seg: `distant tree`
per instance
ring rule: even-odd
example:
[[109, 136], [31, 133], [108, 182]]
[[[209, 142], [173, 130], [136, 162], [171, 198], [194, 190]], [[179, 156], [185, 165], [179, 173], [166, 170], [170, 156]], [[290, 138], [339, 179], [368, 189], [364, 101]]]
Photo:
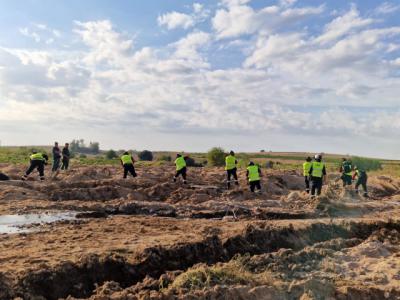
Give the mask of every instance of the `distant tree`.
[[106, 154], [106, 158], [110, 160], [118, 157], [117, 152], [111, 149], [107, 151]]
[[261, 153], [265, 153], [265, 150], [261, 149], [263, 150], [260, 150]]
[[94, 154], [98, 154], [100, 151], [100, 147], [98, 142], [90, 142], [89, 147], [86, 147], [84, 139], [75, 139], [70, 142], [70, 151], [73, 153], [79, 153]]
[[145, 150], [138, 153], [138, 155], [139, 159], [143, 161], [152, 161], [153, 159], [153, 154], [152, 152], [148, 150]]
[[96, 154], [98, 154], [100, 150], [99, 143], [97, 142], [90, 142], [89, 147], [89, 151], [90, 149], [91, 153]]
[[225, 152], [222, 148], [218, 147], [213, 147], [215, 148], [210, 149], [207, 154], [207, 160], [210, 166], [223, 166], [225, 163], [225, 156], [226, 156]]

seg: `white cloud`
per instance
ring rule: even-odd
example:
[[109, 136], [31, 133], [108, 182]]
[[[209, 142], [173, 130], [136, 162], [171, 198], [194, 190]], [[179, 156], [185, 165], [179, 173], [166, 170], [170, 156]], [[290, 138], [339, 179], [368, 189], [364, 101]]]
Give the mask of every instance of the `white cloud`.
[[157, 20], [159, 26], [166, 26], [168, 30], [179, 28], [187, 29], [192, 27], [196, 25], [197, 23], [202, 22], [209, 16], [210, 11], [204, 8], [204, 5], [199, 3], [193, 3], [193, 14], [187, 14], [175, 11], [169, 12], [159, 16]]
[[355, 6], [353, 5], [350, 10], [350, 11], [343, 15], [336, 18], [331, 22], [325, 26], [324, 33], [316, 39], [316, 42], [324, 44], [327, 43], [332, 42], [345, 35], [354, 32], [359, 29], [367, 26], [375, 22], [370, 18], [364, 19], [360, 17], [359, 12]]
[[27, 37], [31, 38], [36, 41], [35, 42], [39, 43], [41, 40], [40, 35], [35, 32], [30, 31], [27, 27], [24, 28], [20, 28], [19, 31], [21, 34]]
[[194, 26], [195, 22], [194, 18], [190, 15], [182, 13], [177, 12], [173, 12], [167, 13], [158, 17], [158, 24], [161, 26], [166, 26], [169, 30], [174, 29], [181, 27], [182, 28], [187, 29], [193, 26]]
[[226, 7], [217, 10], [215, 15], [212, 20], [213, 27], [219, 39], [230, 38], [235, 38], [244, 35], [249, 35], [260, 31], [265, 31], [270, 33], [288, 25], [298, 22], [308, 17], [322, 13], [325, 6], [294, 8], [282, 6], [267, 6], [258, 10], [254, 10], [250, 5], [245, 5], [248, 1], [225, 1], [224, 3]]
[[[293, 1], [282, 1], [276, 5], [254, 10], [249, 1], [224, 0], [217, 9], [211, 29], [201, 25], [202, 31], [194, 28], [167, 45], [139, 47], [136, 39], [118, 29], [108, 20], [74, 22], [74, 39], [66, 49], [40, 50], [0, 48], [0, 86], [2, 97], [1, 122], [20, 122], [28, 119], [36, 124], [44, 124], [42, 111], [51, 112], [46, 118], [46, 123], [81, 124], [94, 128], [113, 128], [117, 132], [131, 130], [140, 142], [159, 132], [188, 134], [207, 132], [207, 142], [212, 132], [217, 137], [236, 133], [239, 140], [249, 141], [249, 136], [256, 134], [265, 137], [273, 133], [279, 138], [271, 139], [271, 144], [279, 140], [285, 145], [288, 136], [305, 138], [317, 134], [322, 137], [351, 136], [366, 140], [371, 136], [392, 143], [393, 135], [400, 127], [398, 106], [400, 59], [397, 54], [400, 29], [362, 15], [355, 6], [340, 15], [321, 14], [325, 7], [303, 7]], [[57, 38], [47, 26], [32, 26], [41, 34], [48, 34], [39, 37], [41, 42], [55, 43]], [[306, 18], [323, 19], [322, 32], [308, 31]], [[207, 10], [201, 3], [195, 3], [189, 16], [193, 16], [196, 24]], [[21, 34], [31, 35], [32, 28], [21, 28]], [[139, 135], [143, 127], [150, 131], [149, 135]], [[245, 48], [239, 55], [231, 55], [231, 51], [235, 53]], [[304, 150], [315, 150], [306, 145]]]
[[296, 0], [280, 0], [279, 2], [281, 6], [288, 7], [293, 5], [298, 1]]
[[28, 27], [20, 28], [19, 31], [20, 33], [25, 36], [33, 39], [36, 43], [40, 43], [42, 41], [49, 45], [53, 43], [55, 38], [59, 38], [61, 37], [61, 33], [57, 30], [49, 28], [48, 26], [44, 24], [32, 23], [29, 29]]
[[395, 12], [399, 10], [400, 10], [400, 5], [396, 5], [392, 3], [388, 2], [383, 2], [381, 5], [376, 8], [376, 13], [379, 14], [390, 14]]

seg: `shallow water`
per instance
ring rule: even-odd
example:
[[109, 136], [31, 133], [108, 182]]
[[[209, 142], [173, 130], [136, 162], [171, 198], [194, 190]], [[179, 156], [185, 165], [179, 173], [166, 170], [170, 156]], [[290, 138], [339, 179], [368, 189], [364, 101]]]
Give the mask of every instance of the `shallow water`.
[[34, 224], [39, 224], [52, 223], [57, 221], [66, 220], [72, 220], [76, 218], [76, 212], [62, 212], [58, 213], [46, 213], [36, 214], [14, 215], [0, 215], [0, 233], [11, 233], [26, 232], [31, 230], [23, 226]]

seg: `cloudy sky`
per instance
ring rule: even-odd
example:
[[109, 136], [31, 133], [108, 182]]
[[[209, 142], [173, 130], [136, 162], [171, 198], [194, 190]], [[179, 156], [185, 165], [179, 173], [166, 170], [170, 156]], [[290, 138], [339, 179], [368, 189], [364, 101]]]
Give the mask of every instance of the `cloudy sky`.
[[329, 152], [393, 158], [400, 158], [400, 1], [348, 0], [323, 1], [311, 0], [214, 0], [193, 2], [189, 0], [106, 1], [102, 0], [34, 0], [16, 1], [0, 0], [0, 138], [2, 145], [50, 144], [55, 140], [63, 142], [78, 138], [100, 142], [101, 148], [204, 151], [215, 145], [244, 152], [257, 150]]

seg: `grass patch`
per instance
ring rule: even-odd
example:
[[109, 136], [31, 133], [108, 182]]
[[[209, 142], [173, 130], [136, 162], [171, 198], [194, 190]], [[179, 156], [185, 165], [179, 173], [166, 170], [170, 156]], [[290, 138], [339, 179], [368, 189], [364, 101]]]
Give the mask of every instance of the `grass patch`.
[[248, 272], [242, 263], [240, 257], [232, 259], [230, 262], [223, 264], [218, 264], [211, 266], [209, 266], [202, 264], [194, 266], [184, 273], [180, 274], [169, 287], [171, 289], [177, 289], [200, 290], [209, 288], [218, 285], [252, 285], [258, 283], [256, 275]]

